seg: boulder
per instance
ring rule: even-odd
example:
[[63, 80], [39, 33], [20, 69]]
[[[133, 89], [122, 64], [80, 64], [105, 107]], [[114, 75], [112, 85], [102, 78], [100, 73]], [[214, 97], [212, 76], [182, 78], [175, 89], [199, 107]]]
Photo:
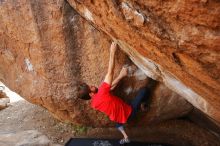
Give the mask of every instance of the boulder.
[[[124, 64], [133, 62], [139, 69], [136, 71], [135, 76], [131, 76], [124, 80], [116, 90], [115, 93], [128, 102], [132, 100], [139, 89], [148, 83], [149, 77], [161, 83], [155, 90], [150, 107], [149, 112], [144, 114], [152, 121], [160, 121], [180, 117], [185, 115], [194, 106], [218, 122], [220, 121], [219, 77], [219, 51], [218, 20], [219, 3], [215, 1], [210, 1], [207, 3], [200, 1], [193, 1], [185, 0], [180, 2], [172, 1], [151, 1], [147, 2], [139, 1], [113, 1], [109, 0], [101, 1], [86, 1], [70, 0], [66, 1], [62, 0], [58, 1], [48, 0], [40, 1], [35, 0], [31, 1], [0, 1], [0, 78], [6, 85], [29, 101], [47, 108], [55, 117], [61, 120], [79, 124], [94, 126], [108, 126], [113, 124], [106, 116], [90, 108], [90, 102], [81, 100], [76, 98], [78, 81], [83, 81], [98, 86], [103, 79], [107, 70], [109, 53], [109, 47], [112, 40], [116, 40], [121, 49], [117, 51], [115, 76]], [[82, 15], [86, 20], [81, 17]]]
[[[98, 29], [104, 32], [117, 41], [121, 47], [129, 56], [135, 64], [145, 72], [145, 74], [154, 79], [162, 82], [168, 87], [179, 94], [194, 106], [220, 123], [220, 100], [219, 96], [220, 82], [219, 77], [220, 67], [219, 58], [220, 60], [219, 46], [220, 42], [219, 29], [220, 23], [219, 19], [220, 5], [218, 1], [185, 0], [181, 1], [148, 1], [130, 0], [116, 1], [111, 0], [97, 1], [88, 1], [68, 0], [71, 6]], [[136, 25], [139, 21], [141, 25]]]
[[[108, 67], [109, 49], [111, 42], [110, 37], [96, 29], [85, 20], [65, 1], [58, 2], [46, 0], [47, 1], [32, 1], [28, 2], [22, 1], [7, 1], [1, 2], [0, 9], [0, 17], [2, 21], [0, 25], [0, 45], [1, 50], [0, 65], [0, 79], [8, 86], [29, 101], [42, 106], [46, 108], [57, 118], [64, 121], [68, 121], [75, 123], [96, 126], [104, 126], [113, 124], [106, 116], [92, 109], [89, 101], [84, 101], [76, 98], [76, 89], [79, 81], [83, 81], [93, 85], [99, 86], [104, 77]], [[115, 94], [128, 101], [132, 100], [139, 89], [147, 83], [149, 79], [142, 70], [136, 68], [134, 73], [122, 82], [120, 87], [116, 89]], [[118, 50], [116, 58], [116, 62], [115, 75], [117, 75], [124, 64], [133, 64], [123, 51]], [[132, 14], [135, 23], [137, 23], [136, 16]], [[132, 12], [136, 13], [132, 7]], [[25, 25], [27, 27], [20, 27]]]
[[[78, 82], [84, 81], [90, 84], [98, 86], [102, 81], [107, 71], [110, 45], [113, 39], [121, 46], [117, 53], [116, 60], [115, 77], [124, 64], [132, 64], [129, 76], [123, 80], [113, 93], [128, 102], [134, 98], [140, 88], [148, 86], [151, 92], [146, 101], [148, 107], [146, 112], [139, 112], [138, 118], [129, 125], [143, 127], [153, 123], [162, 122], [166, 120], [184, 117], [189, 113], [192, 120], [205, 127], [203, 123], [208, 123], [208, 128], [218, 134], [219, 130], [212, 130], [219, 126], [220, 120], [220, 100], [219, 96], [220, 82], [219, 78], [220, 66], [219, 38], [220, 14], [220, 3], [216, 1], [193, 0], [171, 1], [160, 1], [126, 0], [116, 1], [110, 0], [96, 1], [74, 0], [60, 1], [48, 0], [41, 1], [35, 0], [30, 1], [4, 0], [0, 2], [0, 80], [11, 89], [19, 94], [27, 100], [46, 108], [57, 118], [63, 121], [95, 127], [102, 126], [107, 127], [115, 125], [103, 114], [90, 108], [90, 103], [76, 98]], [[164, 131], [171, 131], [171, 135], [176, 132], [171, 128], [165, 127]], [[200, 111], [195, 112], [195, 107]], [[198, 131], [192, 129], [192, 133]]]

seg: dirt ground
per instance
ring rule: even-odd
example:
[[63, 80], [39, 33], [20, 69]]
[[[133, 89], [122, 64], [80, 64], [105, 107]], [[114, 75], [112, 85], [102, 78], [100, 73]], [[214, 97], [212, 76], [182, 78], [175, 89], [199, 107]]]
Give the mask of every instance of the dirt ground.
[[20, 131], [29, 130], [37, 130], [47, 136], [48, 136], [49, 139], [55, 143], [64, 144], [69, 138], [74, 136], [78, 134], [79, 133], [83, 133], [83, 131], [78, 129], [72, 125], [67, 123], [63, 123], [52, 117], [49, 112], [45, 109], [39, 106], [30, 103], [24, 100], [19, 100], [21, 101], [11, 103], [9, 107], [5, 109], [0, 111], [0, 132]]

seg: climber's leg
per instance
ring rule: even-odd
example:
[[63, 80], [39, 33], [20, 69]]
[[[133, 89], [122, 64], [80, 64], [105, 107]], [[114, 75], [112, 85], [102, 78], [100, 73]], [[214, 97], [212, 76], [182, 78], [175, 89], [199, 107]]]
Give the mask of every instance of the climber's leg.
[[124, 129], [124, 128], [123, 124], [118, 123], [117, 122], [116, 127], [122, 134], [124, 138], [119, 141], [120, 145], [121, 144], [129, 143], [130, 141], [127, 134], [126, 133]]
[[128, 118], [130, 119], [134, 117], [135, 117], [136, 113], [137, 113], [141, 103], [142, 102], [144, 98], [146, 98], [148, 94], [147, 93], [147, 88], [143, 88], [141, 89], [140, 89], [137, 95], [133, 100], [131, 103], [132, 108], [132, 112], [130, 117]]
[[[132, 109], [131, 115], [129, 116], [128, 121], [129, 121], [133, 118], [134, 118], [137, 112], [142, 100], [143, 100], [143, 98], [147, 96], [147, 89], [145, 88], [141, 88], [143, 89], [140, 89], [137, 95], [131, 103]], [[129, 143], [130, 141], [127, 134], [126, 133], [124, 129], [124, 128], [123, 124], [119, 123], [117, 123], [116, 126], [117, 129], [121, 132], [124, 137], [124, 138], [120, 140], [120, 144]]]

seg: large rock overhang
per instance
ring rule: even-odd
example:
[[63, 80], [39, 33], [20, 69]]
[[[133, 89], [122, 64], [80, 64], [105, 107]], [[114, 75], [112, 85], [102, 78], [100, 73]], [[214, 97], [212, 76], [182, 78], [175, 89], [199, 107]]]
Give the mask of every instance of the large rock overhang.
[[104, 0], [100, 1], [76, 0], [68, 0], [71, 6], [82, 16], [98, 29], [103, 31], [113, 39], [117, 41], [123, 51], [127, 53], [133, 62], [150, 77], [156, 80], [161, 81], [172, 90], [183, 96], [186, 100], [215, 120], [220, 124], [220, 104], [219, 91], [220, 87], [219, 80], [219, 64], [218, 59], [220, 58], [219, 47], [220, 42], [219, 31], [220, 22], [219, 21], [220, 3], [212, 1], [208, 3], [201, 1], [189, 1], [187, 0], [179, 2], [137, 1], [122, 1]]

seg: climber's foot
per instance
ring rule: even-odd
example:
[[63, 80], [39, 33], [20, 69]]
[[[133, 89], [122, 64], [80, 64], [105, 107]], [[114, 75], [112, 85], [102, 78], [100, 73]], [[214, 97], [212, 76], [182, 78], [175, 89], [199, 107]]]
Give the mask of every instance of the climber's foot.
[[130, 142], [129, 138], [124, 138], [122, 139], [118, 142], [122, 145], [127, 143], [131, 143]]

